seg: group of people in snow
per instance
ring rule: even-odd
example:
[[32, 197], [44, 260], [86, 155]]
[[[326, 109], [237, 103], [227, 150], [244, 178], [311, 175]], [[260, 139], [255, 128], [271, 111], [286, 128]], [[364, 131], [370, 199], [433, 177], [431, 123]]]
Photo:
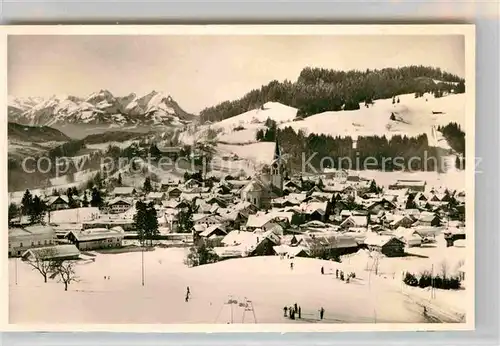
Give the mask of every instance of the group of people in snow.
[[[300, 306], [298, 306], [296, 302], [295, 304], [289, 307], [285, 306], [283, 309], [284, 313], [284, 317], [288, 317], [293, 320], [297, 319], [295, 318], [301, 319], [302, 315], [302, 311]], [[322, 306], [319, 310], [319, 316], [320, 320], [323, 320], [325, 311], [323, 307]]]
[[286, 306], [283, 308], [284, 312], [284, 317], [288, 317], [293, 320], [297, 319], [296, 318], [296, 315], [300, 320], [301, 316], [301, 307], [296, 304], [298, 303], [296, 303], [292, 306], [288, 307]]

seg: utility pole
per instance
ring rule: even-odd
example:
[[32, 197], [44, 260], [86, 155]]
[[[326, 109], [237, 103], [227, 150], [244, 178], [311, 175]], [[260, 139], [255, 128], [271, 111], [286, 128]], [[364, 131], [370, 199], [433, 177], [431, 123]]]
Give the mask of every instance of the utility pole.
[[144, 286], [144, 235], [142, 235], [141, 238], [142, 238], [141, 243], [141, 265], [142, 269], [141, 270], [142, 282], [142, 286]]

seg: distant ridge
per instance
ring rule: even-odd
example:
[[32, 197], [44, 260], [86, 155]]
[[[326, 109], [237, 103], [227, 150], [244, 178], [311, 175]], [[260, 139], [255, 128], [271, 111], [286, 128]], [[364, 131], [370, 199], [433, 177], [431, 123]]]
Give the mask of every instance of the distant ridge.
[[17, 98], [10, 96], [8, 101], [8, 120], [14, 122], [26, 125], [45, 125], [49, 126], [71, 124], [84, 124], [101, 125], [105, 124], [114, 127], [132, 126], [179, 125], [195, 120], [196, 116], [183, 110], [175, 100], [170, 96], [157, 91], [153, 91], [145, 95], [139, 96], [133, 93], [123, 97], [117, 97], [107, 90], [100, 90], [84, 98], [65, 95], [55, 95], [47, 99], [35, 98]]

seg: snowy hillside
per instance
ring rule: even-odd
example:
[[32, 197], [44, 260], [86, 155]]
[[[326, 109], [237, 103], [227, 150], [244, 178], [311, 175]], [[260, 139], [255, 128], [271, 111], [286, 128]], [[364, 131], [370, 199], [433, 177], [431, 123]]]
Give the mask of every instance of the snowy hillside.
[[22, 99], [9, 96], [8, 111], [9, 121], [29, 125], [93, 124], [108, 124], [119, 127], [129, 125], [158, 125], [181, 124], [186, 121], [194, 120], [194, 116], [186, 112], [168, 95], [154, 91], [148, 94], [140, 96], [133, 93], [124, 97], [115, 97], [110, 91], [102, 90], [83, 98], [65, 95], [55, 95], [47, 99], [32, 98]]
[[[446, 125], [451, 122], [455, 122], [465, 129], [465, 94], [448, 95], [437, 99], [433, 95], [427, 94], [420, 98], [415, 98], [413, 94], [399, 95], [400, 103], [392, 104], [392, 99], [377, 100], [367, 109], [363, 104], [359, 110], [347, 111], [329, 112], [313, 115], [303, 120], [279, 125], [280, 129], [289, 126], [297, 131], [302, 129], [309, 133], [324, 134], [334, 136], [342, 136], [349, 135], [354, 138], [360, 136], [384, 135], [390, 137], [397, 135], [415, 136], [426, 133], [430, 141], [435, 140], [435, 146], [448, 146], [434, 129], [439, 125]], [[395, 120], [390, 120], [393, 113]]]

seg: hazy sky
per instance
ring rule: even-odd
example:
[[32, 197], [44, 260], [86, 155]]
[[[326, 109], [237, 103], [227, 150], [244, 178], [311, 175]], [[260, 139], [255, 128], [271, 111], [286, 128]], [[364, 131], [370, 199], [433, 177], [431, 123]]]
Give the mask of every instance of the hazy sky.
[[84, 97], [93, 92], [108, 88], [114, 95], [121, 96], [134, 92], [139, 95], [155, 90], [169, 94], [187, 111], [196, 113], [207, 106], [211, 106], [223, 101], [239, 98], [249, 91], [273, 80], [295, 80], [305, 66], [339, 69], [337, 70], [395, 67], [414, 64], [434, 66], [463, 77], [465, 73], [464, 36], [222, 36], [10, 36], [8, 40], [8, 94], [19, 97], [38, 96], [47, 97], [56, 94], [66, 94]]

